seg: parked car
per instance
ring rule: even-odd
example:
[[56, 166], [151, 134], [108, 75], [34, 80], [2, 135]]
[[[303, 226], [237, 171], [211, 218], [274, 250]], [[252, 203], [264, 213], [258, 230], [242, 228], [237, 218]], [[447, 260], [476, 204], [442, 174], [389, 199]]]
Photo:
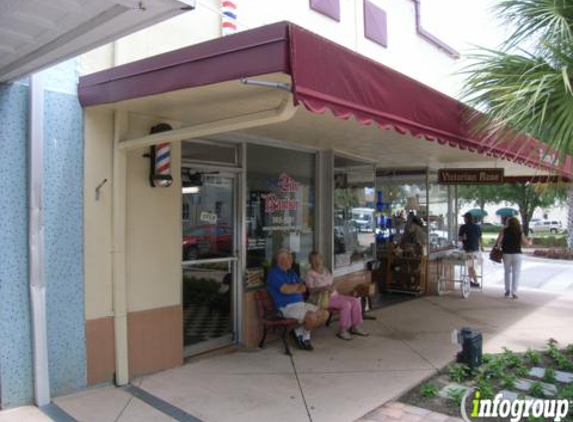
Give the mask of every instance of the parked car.
[[229, 255], [232, 251], [232, 231], [230, 227], [226, 225], [201, 225], [192, 227], [185, 231], [183, 237], [183, 260], [186, 261], [209, 257], [215, 257], [221, 255]]
[[539, 220], [530, 222], [530, 234], [534, 234], [547, 233], [557, 234], [558, 232], [562, 231], [562, 226], [561, 222], [554, 220]]

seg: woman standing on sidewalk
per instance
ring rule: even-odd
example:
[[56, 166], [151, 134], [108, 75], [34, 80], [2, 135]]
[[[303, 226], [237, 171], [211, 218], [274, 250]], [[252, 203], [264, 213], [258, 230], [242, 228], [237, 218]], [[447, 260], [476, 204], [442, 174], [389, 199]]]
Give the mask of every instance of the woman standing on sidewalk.
[[363, 336], [368, 336], [368, 333], [364, 331], [361, 327], [363, 320], [361, 303], [359, 299], [355, 297], [338, 294], [333, 285], [333, 276], [323, 265], [322, 258], [318, 252], [313, 251], [309, 255], [309, 261], [311, 265], [311, 269], [306, 273], [306, 285], [310, 293], [309, 302], [318, 304], [319, 296], [324, 292], [330, 292], [330, 297], [328, 303], [328, 307], [337, 309], [340, 313], [339, 320], [339, 331], [337, 336], [344, 340], [352, 340], [351, 334]]
[[514, 299], [518, 298], [517, 294], [519, 286], [519, 279], [521, 270], [522, 256], [522, 251], [520, 247], [530, 245], [531, 241], [523, 234], [519, 220], [515, 217], [510, 217], [507, 221], [506, 225], [500, 232], [497, 239], [496, 244], [501, 247], [503, 254], [505, 290], [505, 297], [510, 297], [510, 294]]

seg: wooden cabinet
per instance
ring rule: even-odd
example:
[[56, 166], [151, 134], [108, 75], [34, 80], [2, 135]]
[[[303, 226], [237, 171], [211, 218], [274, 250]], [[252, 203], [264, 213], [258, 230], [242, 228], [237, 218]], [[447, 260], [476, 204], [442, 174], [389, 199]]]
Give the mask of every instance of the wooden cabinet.
[[385, 282], [387, 291], [413, 294], [418, 295], [424, 294], [426, 290], [426, 276], [427, 272], [426, 263], [426, 256], [419, 254], [407, 255], [396, 254], [395, 250], [390, 250], [387, 257], [386, 274], [386, 278]]

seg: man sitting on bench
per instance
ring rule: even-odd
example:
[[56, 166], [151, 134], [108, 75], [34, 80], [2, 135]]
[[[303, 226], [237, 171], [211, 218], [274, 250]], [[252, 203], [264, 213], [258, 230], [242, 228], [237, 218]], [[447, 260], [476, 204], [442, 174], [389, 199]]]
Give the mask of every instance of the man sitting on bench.
[[276, 307], [282, 314], [286, 318], [292, 318], [298, 320], [302, 325], [291, 332], [294, 337], [298, 347], [304, 350], [314, 350], [310, 340], [310, 331], [324, 324], [328, 319], [329, 315], [328, 311], [319, 309], [317, 306], [304, 302], [303, 294], [306, 290], [305, 285], [298, 276], [292, 269], [292, 253], [287, 249], [280, 249], [276, 256], [276, 265], [270, 270], [267, 280], [267, 288], [273, 300]]

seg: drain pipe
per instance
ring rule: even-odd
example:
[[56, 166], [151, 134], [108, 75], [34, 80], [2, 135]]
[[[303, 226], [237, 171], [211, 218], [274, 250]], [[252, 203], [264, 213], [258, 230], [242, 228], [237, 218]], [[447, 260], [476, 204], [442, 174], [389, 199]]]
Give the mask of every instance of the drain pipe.
[[127, 181], [127, 159], [126, 152], [119, 149], [120, 140], [125, 138], [127, 130], [127, 114], [122, 111], [115, 111], [114, 120], [112, 204], [112, 280], [115, 342], [115, 384], [120, 385], [126, 385], [129, 381], [128, 348], [127, 299], [127, 273], [126, 250], [127, 237], [126, 228], [126, 215], [127, 201], [126, 197]]
[[44, 97], [42, 75], [36, 72], [30, 79], [29, 133], [28, 156], [29, 210], [29, 281], [32, 323], [33, 360], [34, 372], [34, 391], [36, 406], [41, 407], [50, 403], [50, 384], [49, 380], [46, 311], [46, 289], [44, 275], [44, 218], [43, 193], [44, 171], [44, 146], [43, 127]]

